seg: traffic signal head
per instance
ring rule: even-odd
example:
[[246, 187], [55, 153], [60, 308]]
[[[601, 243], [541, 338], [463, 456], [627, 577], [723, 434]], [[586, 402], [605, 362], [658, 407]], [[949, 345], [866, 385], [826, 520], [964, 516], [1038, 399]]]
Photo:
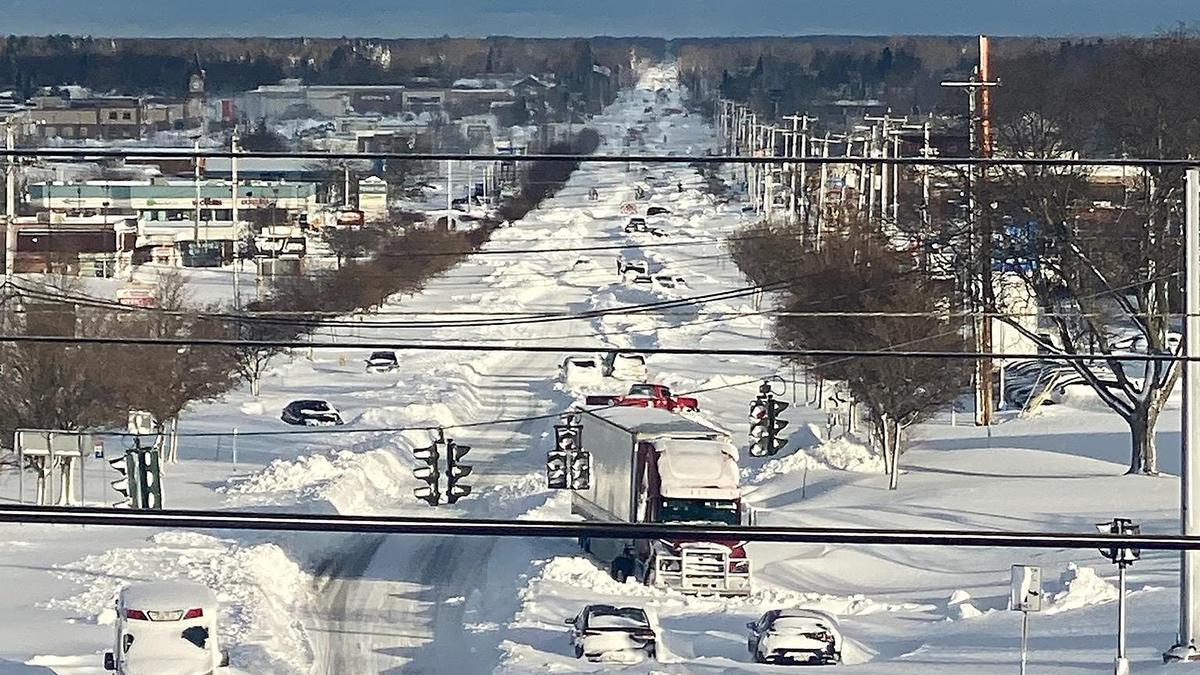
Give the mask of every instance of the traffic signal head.
[[471, 447], [457, 444], [451, 439], [447, 444], [447, 454], [449, 463], [454, 464], [467, 455], [471, 449]]
[[470, 446], [458, 445], [452, 440], [447, 440], [447, 474], [446, 499], [447, 503], [452, 504], [471, 493], [471, 486], [461, 485], [459, 481], [472, 473], [473, 467], [461, 464], [457, 462], [471, 450]]
[[441, 497], [439, 490], [440, 472], [438, 466], [439, 455], [437, 443], [428, 447], [413, 449], [413, 455], [421, 464], [414, 468], [413, 473], [416, 478], [426, 484], [414, 489], [414, 494], [418, 499], [426, 502], [431, 506], [437, 506]]
[[142, 507], [146, 509], [162, 510], [162, 502], [161, 469], [159, 451], [155, 449], [139, 452], [139, 480], [142, 497]]
[[567, 462], [567, 453], [556, 451], [552, 451], [548, 453], [546, 466], [547, 472], [547, 483], [549, 489], [567, 489], [569, 486], [569, 476]]
[[570, 472], [570, 488], [577, 490], [586, 490], [590, 488], [591, 468], [591, 456], [589, 452], [584, 451], [580, 451], [575, 453], [571, 459]]
[[114, 507], [124, 505], [134, 509], [138, 506], [139, 494], [137, 487], [137, 456], [130, 452], [126, 452], [125, 454], [107, 461], [119, 475], [117, 480], [111, 481], [111, 485], [117, 493], [121, 495], [122, 501], [115, 503]]

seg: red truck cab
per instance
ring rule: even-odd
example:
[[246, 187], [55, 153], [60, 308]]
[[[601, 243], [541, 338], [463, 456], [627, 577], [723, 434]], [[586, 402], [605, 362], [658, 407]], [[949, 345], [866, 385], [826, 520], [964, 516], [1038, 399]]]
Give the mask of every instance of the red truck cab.
[[697, 399], [693, 397], [681, 396], [674, 396], [667, 386], [659, 384], [633, 384], [627, 394], [619, 395], [587, 396], [585, 403], [589, 406], [602, 406], [606, 405], [640, 407], [652, 407], [672, 411], [684, 410], [697, 411], [699, 408]]

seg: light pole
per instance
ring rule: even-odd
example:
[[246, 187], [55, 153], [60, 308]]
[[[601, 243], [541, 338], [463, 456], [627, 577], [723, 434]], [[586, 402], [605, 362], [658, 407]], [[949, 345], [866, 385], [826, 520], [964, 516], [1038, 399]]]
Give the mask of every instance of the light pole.
[[12, 117], [6, 117], [4, 121], [6, 148], [10, 153], [6, 157], [6, 173], [5, 177], [6, 193], [5, 248], [5, 277], [6, 281], [11, 279], [15, 262], [16, 235], [15, 230], [16, 204], [16, 185], [17, 179], [16, 158], [11, 152], [15, 149], [15, 131]]

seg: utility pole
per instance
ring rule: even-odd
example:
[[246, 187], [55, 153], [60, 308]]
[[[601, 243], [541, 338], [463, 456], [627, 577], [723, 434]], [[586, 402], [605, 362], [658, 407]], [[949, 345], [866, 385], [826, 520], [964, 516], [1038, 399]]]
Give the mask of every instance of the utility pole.
[[17, 179], [16, 158], [11, 152], [15, 149], [15, 132], [12, 117], [6, 117], [4, 122], [5, 126], [6, 149], [10, 152], [6, 157], [6, 174], [5, 178], [6, 192], [5, 251], [5, 280], [11, 280], [15, 263], [16, 233], [15, 219], [16, 215], [16, 185]]
[[[976, 350], [985, 354], [992, 351], [992, 323], [995, 310], [994, 291], [992, 280], [992, 233], [989, 219], [980, 217], [978, 186], [983, 174], [977, 175], [977, 167], [972, 165], [967, 167], [968, 185], [969, 218], [972, 236], [978, 237], [977, 254], [979, 292], [969, 294], [982, 298], [983, 315], [975, 320]], [[991, 153], [990, 122], [983, 126], [978, 111], [979, 93], [1000, 84], [989, 79], [982, 67], [988, 65], [986, 36], [980, 36], [981, 65], [968, 81], [945, 81], [940, 84], [945, 87], [965, 89], [968, 95], [970, 156], [979, 156], [981, 131], [986, 131], [982, 150]], [[990, 357], [982, 357], [976, 363], [976, 425], [991, 425], [993, 416], [992, 362]]]
[[200, 239], [199, 233], [201, 212], [201, 180], [200, 147], [199, 138], [194, 140], [194, 177], [195, 199], [193, 238], [194, 244], [198, 246]]
[[[1200, 356], [1200, 242], [1200, 169], [1190, 168], [1186, 174], [1185, 209], [1185, 315], [1183, 381], [1182, 445], [1180, 479], [1181, 492], [1180, 516], [1182, 534], [1187, 535], [1200, 535], [1200, 521], [1197, 517], [1196, 494], [1200, 481], [1200, 462], [1191, 457], [1192, 451], [1200, 447], [1200, 362], [1192, 360]], [[1176, 644], [1163, 656], [1168, 661], [1189, 661], [1200, 660], [1197, 644], [1200, 630], [1200, 551], [1185, 550], [1181, 552], [1180, 569], [1179, 628]]]
[[[897, 213], [894, 207], [895, 197], [895, 181], [894, 176], [898, 174], [898, 167], [894, 168], [883, 162], [880, 166], [880, 218], [885, 221], [888, 217], [889, 203], [893, 203], [892, 212], [893, 224]], [[885, 159], [889, 156], [889, 137], [892, 133], [892, 124], [901, 125], [907, 123], [907, 117], [893, 117], [889, 109], [883, 116], [863, 116], [866, 121], [880, 124], [880, 147], [882, 155]], [[889, 202], [889, 184], [893, 184], [891, 197]], [[895, 153], [898, 157], [899, 146], [897, 141], [895, 148]]]
[[241, 257], [241, 243], [239, 223], [238, 190], [238, 137], [235, 131], [231, 139], [231, 190], [232, 204], [231, 208], [232, 228], [234, 239], [233, 255], [234, 261], [234, 310], [241, 310], [240, 281]]
[[[792, 151], [793, 156], [807, 157], [810, 152], [809, 123], [818, 121], [816, 117], [811, 117], [806, 114], [800, 115], [793, 115], [782, 118], [792, 122], [792, 132], [793, 136]], [[796, 168], [793, 164], [791, 175], [792, 211], [798, 213], [803, 212], [803, 219], [807, 222], [808, 215], [807, 178], [807, 164], [802, 161], [799, 165], [799, 190], [797, 186]], [[797, 151], [797, 138], [798, 140], [798, 154]]]

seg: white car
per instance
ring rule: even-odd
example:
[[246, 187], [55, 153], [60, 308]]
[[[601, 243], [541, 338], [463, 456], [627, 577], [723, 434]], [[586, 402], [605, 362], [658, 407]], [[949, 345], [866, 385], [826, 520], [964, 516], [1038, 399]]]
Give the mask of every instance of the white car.
[[747, 624], [749, 632], [747, 646], [754, 660], [759, 663], [820, 665], [837, 664], [841, 662], [842, 636], [836, 620], [830, 615], [821, 611], [805, 609], [776, 609], [764, 613], [758, 620]]
[[220, 647], [217, 626], [218, 604], [215, 594], [205, 586], [187, 582], [157, 582], [127, 586], [119, 593], [116, 602], [117, 619], [114, 650], [104, 653], [104, 668], [122, 675], [210, 675], [229, 664], [228, 652]]
[[644, 354], [609, 352], [603, 358], [603, 376], [628, 381], [645, 382], [649, 380], [649, 375]]
[[644, 610], [634, 607], [617, 607], [610, 605], [596, 604], [587, 606], [575, 617], [564, 622], [571, 627], [570, 639], [576, 657], [597, 661], [636, 662], [644, 658], [655, 659], [657, 652], [657, 634]]
[[597, 357], [588, 357], [569, 357], [565, 359], [560, 368], [563, 382], [568, 388], [575, 388], [598, 385], [604, 380], [601, 368], [601, 362]]

